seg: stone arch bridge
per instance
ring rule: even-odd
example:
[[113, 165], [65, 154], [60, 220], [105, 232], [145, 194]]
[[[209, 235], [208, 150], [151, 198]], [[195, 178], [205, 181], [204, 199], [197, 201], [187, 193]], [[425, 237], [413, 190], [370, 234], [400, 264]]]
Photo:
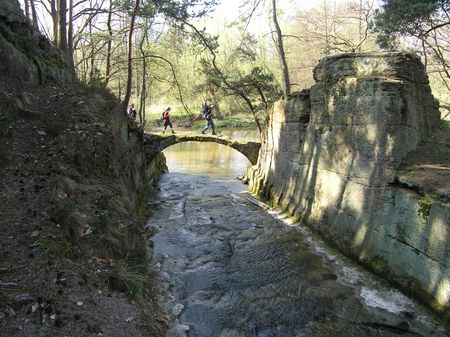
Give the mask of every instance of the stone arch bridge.
[[192, 141], [201, 142], [212, 142], [224, 145], [234, 149], [246, 156], [253, 166], [257, 163], [259, 151], [261, 143], [252, 141], [236, 140], [221, 136], [205, 135], [181, 133], [164, 135], [165, 134], [147, 133], [144, 136], [144, 143], [146, 154], [148, 159], [151, 160], [158, 154], [168, 147], [179, 143]]

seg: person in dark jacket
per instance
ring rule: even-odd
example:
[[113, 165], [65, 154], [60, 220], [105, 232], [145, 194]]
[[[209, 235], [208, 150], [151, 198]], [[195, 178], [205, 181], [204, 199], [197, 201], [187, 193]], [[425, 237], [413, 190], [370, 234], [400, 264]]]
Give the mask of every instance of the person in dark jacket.
[[206, 102], [203, 106], [202, 111], [202, 117], [206, 119], [207, 123], [203, 130], [202, 129], [202, 134], [205, 134], [207, 129], [210, 127], [211, 127], [212, 131], [212, 135], [216, 135], [214, 123], [212, 117], [213, 114], [212, 109], [215, 106], [211, 105], [208, 105]]

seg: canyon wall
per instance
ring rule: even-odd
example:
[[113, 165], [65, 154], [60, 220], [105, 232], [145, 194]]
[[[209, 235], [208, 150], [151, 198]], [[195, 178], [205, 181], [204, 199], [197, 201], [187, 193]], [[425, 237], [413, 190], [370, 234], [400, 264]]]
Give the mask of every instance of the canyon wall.
[[290, 99], [278, 102], [271, 112], [269, 125], [263, 141], [258, 163], [248, 171], [250, 191], [269, 201], [274, 206], [284, 209], [293, 217], [319, 233], [344, 253], [386, 277], [402, 288], [426, 301], [437, 309], [447, 311], [450, 295], [448, 227], [450, 222], [450, 209], [447, 198], [436, 197], [417, 188], [413, 189], [399, 182], [399, 169], [404, 158], [439, 128], [439, 114], [437, 104], [431, 93], [424, 68], [419, 59], [411, 54], [390, 53], [386, 54], [345, 54], [322, 59], [314, 70], [315, 85], [308, 90], [293, 94]]

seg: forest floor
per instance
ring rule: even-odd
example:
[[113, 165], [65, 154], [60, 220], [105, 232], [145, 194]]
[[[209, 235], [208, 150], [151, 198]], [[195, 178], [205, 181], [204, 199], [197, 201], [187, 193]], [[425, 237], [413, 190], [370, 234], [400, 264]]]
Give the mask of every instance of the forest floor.
[[[140, 294], [133, 293], [133, 289], [151, 284], [151, 272], [141, 273], [130, 271], [128, 266], [112, 258], [101, 244], [105, 239], [115, 240], [96, 229], [88, 219], [105, 210], [98, 200], [108, 199], [120, 192], [114, 181], [107, 177], [82, 177], [67, 161], [67, 153], [77, 150], [69, 147], [77, 142], [65, 142], [64, 139], [88, 140], [93, 144], [100, 144], [110, 136], [111, 131], [100, 119], [93, 123], [85, 98], [77, 93], [47, 86], [28, 94], [19, 118], [10, 130], [11, 136], [3, 139], [0, 148], [0, 337], [77, 336], [107, 336], [114, 337], [137, 336], [164, 336], [167, 318], [159, 314], [152, 302], [151, 289], [140, 289]], [[69, 106], [76, 110], [69, 123], [62, 125], [57, 116]], [[69, 193], [77, 194], [74, 213], [60, 206], [70, 208]], [[109, 103], [97, 96], [95, 104], [107, 109]], [[66, 225], [61, 219], [67, 214]]]

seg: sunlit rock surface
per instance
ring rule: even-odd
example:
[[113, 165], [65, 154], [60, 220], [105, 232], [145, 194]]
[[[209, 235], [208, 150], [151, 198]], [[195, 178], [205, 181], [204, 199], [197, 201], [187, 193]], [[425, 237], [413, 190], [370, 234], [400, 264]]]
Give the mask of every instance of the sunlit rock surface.
[[418, 58], [410, 54], [391, 53], [387, 54], [349, 54], [324, 58], [314, 70], [316, 84], [309, 90], [294, 94], [290, 101], [280, 101], [273, 109], [258, 163], [249, 172], [250, 190], [269, 200], [275, 205], [283, 208], [318, 231], [345, 253], [354, 257], [439, 309], [447, 310], [450, 293], [448, 226], [450, 222], [450, 210], [448, 202], [448, 189], [437, 196], [416, 186], [412, 189], [399, 181], [399, 168], [405, 158], [439, 128], [439, 114], [437, 104], [431, 93], [423, 66]]

